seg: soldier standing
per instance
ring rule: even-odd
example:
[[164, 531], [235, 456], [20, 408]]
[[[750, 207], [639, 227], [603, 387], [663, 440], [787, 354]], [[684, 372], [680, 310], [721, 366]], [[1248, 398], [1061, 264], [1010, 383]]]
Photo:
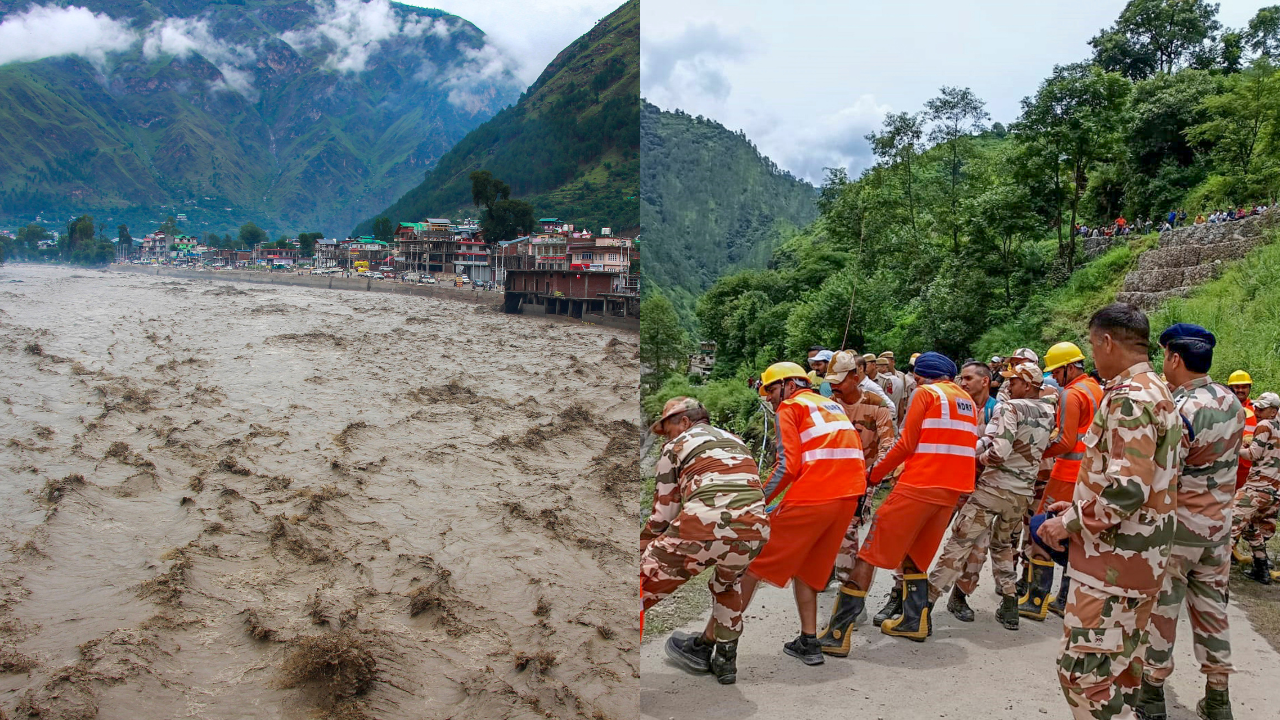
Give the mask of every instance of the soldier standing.
[[1227, 678], [1232, 671], [1227, 611], [1227, 599], [1230, 574], [1230, 509], [1234, 492], [1239, 448], [1245, 425], [1245, 410], [1232, 392], [1208, 378], [1216, 337], [1201, 326], [1179, 323], [1162, 332], [1160, 343], [1165, 349], [1164, 375], [1175, 388], [1173, 396], [1184, 427], [1177, 491], [1177, 526], [1162, 590], [1151, 619], [1150, 642], [1145, 655], [1146, 667], [1137, 706], [1146, 720], [1167, 719], [1163, 685], [1174, 669], [1173, 650], [1180, 610], [1186, 604], [1192, 629], [1195, 654], [1207, 679], [1205, 695], [1196, 710], [1205, 720], [1232, 720]]
[[1064, 539], [1070, 542], [1067, 572], [1072, 580], [1067, 598], [1058, 666], [1059, 681], [1076, 720], [1137, 720], [1134, 703], [1140, 683], [1146, 633], [1162, 584], [1176, 526], [1176, 475], [1182, 424], [1170, 393], [1148, 361], [1149, 324], [1144, 312], [1129, 304], [1115, 303], [1098, 310], [1089, 321], [1089, 334], [1097, 371], [1107, 381], [1106, 393], [1084, 441], [1086, 451], [1072, 502], [1059, 502], [1047, 509], [1057, 515], [1041, 522], [1037, 536], [1050, 547], [1061, 547]]
[[1248, 459], [1252, 464], [1247, 480], [1235, 497], [1235, 516], [1232, 523], [1231, 546], [1235, 547], [1242, 536], [1252, 549], [1252, 566], [1249, 576], [1260, 583], [1271, 585], [1270, 564], [1265, 545], [1276, 532], [1276, 519], [1280, 509], [1280, 423], [1277, 419], [1277, 410], [1280, 406], [1280, 397], [1273, 393], [1263, 393], [1252, 405], [1258, 421], [1253, 433], [1252, 442], [1240, 452], [1241, 460]]
[[667, 653], [683, 667], [694, 672], [713, 672], [723, 685], [736, 682], [736, 649], [747, 599], [742, 590], [742, 576], [749, 563], [759, 554], [769, 536], [769, 524], [757, 464], [741, 439], [709, 424], [706, 409], [694, 398], [680, 397], [667, 401], [662, 414], [649, 430], [668, 438], [658, 462], [652, 515], [641, 533], [641, 582], [643, 607], [646, 611], [700, 572], [715, 567], [709, 586], [713, 599], [711, 623], [704, 635], [671, 637], [666, 644]]
[[1033, 500], [1033, 488], [1042, 454], [1049, 443], [1055, 420], [1055, 407], [1049, 400], [1040, 397], [1043, 375], [1037, 364], [1028, 362], [1015, 365], [1007, 384], [1010, 388], [1010, 399], [997, 405], [992, 418], [977, 446], [977, 462], [985, 466], [974, 491], [958, 512], [952, 524], [951, 535], [929, 579], [929, 599], [932, 603], [965, 573], [972, 570], [969, 558], [974, 549], [988, 544], [997, 585], [1003, 601], [996, 617], [1006, 629], [1017, 630], [1019, 621], [1014, 544], [1026, 512]]

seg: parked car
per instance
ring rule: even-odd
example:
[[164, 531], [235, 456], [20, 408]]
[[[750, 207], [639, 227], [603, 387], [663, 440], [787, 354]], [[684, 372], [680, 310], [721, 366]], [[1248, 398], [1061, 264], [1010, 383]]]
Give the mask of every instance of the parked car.
[[432, 276], [427, 276], [423, 278], [423, 282], [427, 284], [438, 284], [436, 278]]
[[381, 272], [386, 273], [390, 273], [394, 272], [394, 268], [389, 266], [382, 266], [377, 269]]
[[369, 276], [372, 278], [377, 279], [383, 279], [384, 275], [380, 272], [378, 272], [374, 271], [376, 272], [371, 272]]

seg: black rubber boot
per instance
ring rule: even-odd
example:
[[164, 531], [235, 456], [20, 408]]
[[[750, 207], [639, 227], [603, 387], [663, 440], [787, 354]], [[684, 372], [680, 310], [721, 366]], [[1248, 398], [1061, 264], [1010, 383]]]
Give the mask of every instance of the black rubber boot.
[[1144, 677], [1134, 702], [1134, 709], [1142, 720], [1167, 720], [1167, 713], [1163, 685], [1155, 685], [1151, 683]]
[[1233, 720], [1229, 695], [1227, 688], [1217, 689], [1206, 684], [1205, 697], [1197, 703], [1196, 710], [1199, 717], [1203, 720]]
[[1019, 607], [1020, 616], [1037, 621], [1043, 621], [1047, 614], [1048, 597], [1052, 583], [1055, 564], [1050, 561], [1044, 561], [1032, 558], [1031, 563], [1032, 574], [1031, 583], [1026, 594], [1020, 598]]
[[784, 644], [784, 652], [799, 659], [807, 665], [819, 665], [824, 663], [823, 651], [815, 636], [806, 637], [803, 633], [794, 640]]
[[706, 641], [701, 634], [692, 635], [687, 633], [677, 632], [670, 637], [665, 646], [667, 656], [687, 671], [694, 673], [706, 673], [710, 671], [710, 661], [714, 648], [714, 644]]
[[852, 631], [856, 628], [857, 619], [865, 612], [865, 592], [841, 586], [827, 627], [816, 636], [822, 652], [837, 657], [845, 657], [850, 653]]
[[738, 641], [736, 639], [728, 642], [717, 642], [714, 647], [714, 651], [709, 662], [709, 669], [720, 684], [736, 684], [736, 654]]
[[922, 573], [905, 575], [903, 580], [905, 598], [902, 615], [885, 620], [881, 626], [882, 633], [893, 636], [905, 637], [917, 642], [924, 642], [930, 632], [932, 604], [928, 599], [928, 586], [927, 575]]
[[1049, 603], [1048, 611], [1059, 617], [1065, 617], [1065, 607], [1070, 585], [1070, 581], [1064, 570], [1058, 593], [1054, 600]]
[[1012, 595], [1002, 596], [1001, 606], [996, 610], [996, 618], [1004, 628], [1015, 631], [1019, 629], [1020, 619], [1018, 604], [1018, 598]]
[[1264, 585], [1272, 585], [1272, 579], [1269, 570], [1269, 560], [1267, 556], [1259, 556], [1255, 555], [1252, 560], [1252, 564], [1249, 572], [1247, 573], [1248, 577]]
[[1023, 557], [1023, 571], [1016, 584], [1016, 596], [1021, 597], [1027, 594], [1027, 591], [1030, 586], [1030, 580], [1032, 576], [1032, 568], [1029, 559]]
[[953, 587], [952, 591], [948, 600], [947, 609], [954, 617], [963, 622], [974, 622], [975, 617], [974, 612], [967, 602], [967, 596], [957, 588]]
[[894, 589], [890, 592], [887, 602], [876, 614], [872, 620], [873, 624], [878, 628], [884, 621], [902, 613], [903, 605], [902, 585], [900, 583], [895, 585]]

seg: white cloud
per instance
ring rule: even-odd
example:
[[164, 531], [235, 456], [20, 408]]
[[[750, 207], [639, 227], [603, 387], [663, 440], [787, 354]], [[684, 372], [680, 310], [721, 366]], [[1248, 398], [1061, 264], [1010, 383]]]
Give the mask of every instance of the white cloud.
[[24, 12], [8, 16], [0, 24], [0, 65], [17, 61], [30, 61], [65, 55], [80, 55], [101, 69], [104, 65], [106, 52], [125, 50], [137, 40], [137, 35], [123, 22], [111, 19], [107, 14], [94, 13], [83, 7], [31, 6]]
[[474, 113], [483, 109], [482, 104], [488, 100], [486, 90], [496, 84], [502, 84], [510, 78], [510, 60], [506, 54], [492, 44], [487, 44], [478, 49], [466, 48], [463, 52], [463, 60], [454, 66], [442, 84], [449, 88], [448, 101], [455, 106]]
[[283, 40], [296, 48], [310, 47], [328, 40], [336, 47], [326, 61], [327, 66], [337, 71], [361, 72], [365, 70], [370, 56], [379, 49], [381, 42], [403, 34], [410, 37], [419, 37], [428, 32], [447, 37], [449, 32], [448, 24], [440, 21], [444, 28], [437, 28], [435, 21], [415, 17], [406, 21], [395, 12], [388, 0], [312, 0], [319, 21], [316, 26], [298, 31], [290, 31], [280, 35]]
[[227, 43], [215, 38], [210, 31], [206, 20], [202, 18], [169, 18], [152, 24], [147, 30], [143, 43], [143, 55], [150, 61], [162, 55], [172, 55], [183, 59], [195, 52], [217, 67], [223, 78], [211, 84], [212, 89], [238, 92], [252, 99], [256, 97], [256, 92], [252, 85], [252, 74], [240, 68], [255, 62], [257, 58], [255, 50], [251, 47]]
[[741, 60], [747, 53], [748, 44], [736, 35], [723, 33], [712, 24], [689, 25], [675, 37], [654, 39], [641, 38], [641, 71], [642, 93], [650, 99], [693, 96], [720, 101], [727, 99], [732, 90], [732, 85], [725, 71], [727, 64]]
[[809, 117], [802, 123], [784, 122], [776, 118], [765, 118], [754, 128], [746, 128], [747, 136], [755, 141], [761, 152], [797, 176], [819, 185], [825, 177], [825, 168], [843, 167], [854, 178], [875, 161], [864, 135], [880, 128], [883, 117], [893, 109], [887, 104], [879, 103], [873, 95], [863, 94], [851, 105], [830, 113]]

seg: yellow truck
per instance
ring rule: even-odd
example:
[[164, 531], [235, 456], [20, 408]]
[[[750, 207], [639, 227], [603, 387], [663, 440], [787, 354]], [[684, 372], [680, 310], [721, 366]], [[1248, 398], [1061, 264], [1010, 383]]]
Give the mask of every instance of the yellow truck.
[[353, 269], [358, 273], [363, 272], [369, 272], [369, 261], [356, 261], [353, 265]]

